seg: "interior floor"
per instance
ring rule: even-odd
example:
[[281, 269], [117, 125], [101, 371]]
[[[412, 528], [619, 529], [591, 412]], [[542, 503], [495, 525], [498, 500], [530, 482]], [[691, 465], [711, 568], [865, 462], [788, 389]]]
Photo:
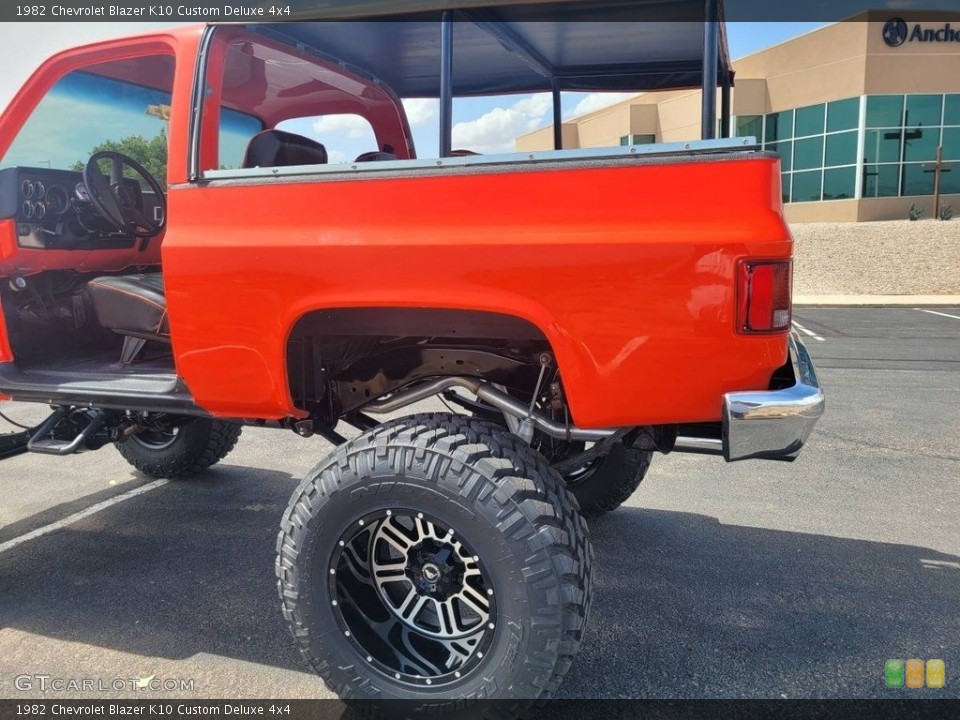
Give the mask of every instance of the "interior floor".
[[101, 351], [95, 355], [87, 357], [59, 357], [4, 364], [0, 364], [0, 392], [18, 400], [43, 402], [53, 404], [87, 405], [108, 408], [195, 414], [198, 410], [189, 391], [175, 373], [172, 358], [169, 354], [145, 358], [129, 365], [120, 363], [118, 353]]
[[85, 278], [40, 278], [18, 292], [5, 288], [2, 295], [3, 309], [14, 362], [0, 365], [0, 392], [16, 399], [48, 401], [52, 403], [91, 404], [115, 408], [196, 411], [191, 395], [177, 376], [170, 343], [150, 339], [131, 363], [120, 362], [124, 337], [101, 326], [91, 309], [85, 289]]

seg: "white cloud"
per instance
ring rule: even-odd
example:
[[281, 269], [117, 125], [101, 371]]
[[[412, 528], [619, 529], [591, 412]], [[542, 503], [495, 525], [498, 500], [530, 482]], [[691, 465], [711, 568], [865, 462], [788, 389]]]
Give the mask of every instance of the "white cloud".
[[345, 114], [319, 116], [313, 123], [312, 128], [318, 136], [325, 136], [335, 133], [346, 133], [347, 137], [353, 139], [366, 138], [374, 135], [369, 122], [359, 115]]
[[335, 149], [332, 150], [328, 149], [328, 164], [335, 164], [350, 162], [350, 156], [343, 152]]
[[635, 97], [638, 93], [591, 93], [579, 101], [575, 107], [565, 117], [577, 117], [609, 106], [630, 98]]
[[411, 98], [402, 101], [407, 117], [408, 121], [411, 126], [423, 125], [433, 120], [437, 117], [439, 104], [437, 99], [429, 99]]
[[541, 126], [552, 104], [551, 94], [537, 94], [525, 97], [508, 107], [497, 107], [472, 121], [455, 123], [452, 132], [453, 147], [466, 149], [485, 154], [508, 152], [514, 152], [516, 138]]

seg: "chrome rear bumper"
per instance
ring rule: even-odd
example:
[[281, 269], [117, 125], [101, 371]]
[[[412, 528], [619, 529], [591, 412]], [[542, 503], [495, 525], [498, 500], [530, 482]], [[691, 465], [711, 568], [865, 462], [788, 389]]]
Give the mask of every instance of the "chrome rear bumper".
[[788, 340], [790, 361], [794, 376], [794, 385], [780, 390], [735, 392], [725, 394], [723, 399], [722, 452], [726, 461], [733, 461], [754, 458], [793, 460], [806, 442], [813, 427], [824, 411], [825, 399], [807, 349], [796, 334], [792, 333]]

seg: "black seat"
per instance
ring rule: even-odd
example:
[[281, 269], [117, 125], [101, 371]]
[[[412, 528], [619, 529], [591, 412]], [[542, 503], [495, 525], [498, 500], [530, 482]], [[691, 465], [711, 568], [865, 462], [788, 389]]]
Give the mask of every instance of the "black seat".
[[244, 168], [289, 166], [319, 164], [325, 164], [329, 161], [325, 145], [300, 135], [274, 129], [263, 131], [253, 136], [247, 146], [242, 166]]
[[121, 362], [130, 363], [139, 354], [148, 339], [169, 343], [169, 322], [161, 273], [143, 274], [99, 277], [88, 282], [87, 289], [94, 311], [101, 326], [124, 336], [124, 345], [121, 356]]

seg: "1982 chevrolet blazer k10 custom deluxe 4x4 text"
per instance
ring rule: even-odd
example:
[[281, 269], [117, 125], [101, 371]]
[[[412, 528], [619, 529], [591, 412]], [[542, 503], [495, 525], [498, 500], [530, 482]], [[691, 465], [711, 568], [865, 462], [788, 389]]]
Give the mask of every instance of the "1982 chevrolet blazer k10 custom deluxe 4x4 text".
[[[558, 120], [560, 93], [705, 85], [706, 128], [713, 126], [713, 87], [731, 80], [721, 25], [709, 15], [699, 23], [555, 22], [528, 17], [529, 5], [492, 2], [495, 7], [437, 11], [400, 19], [187, 27], [66, 50], [41, 65], [0, 118], [0, 396], [52, 405], [51, 417], [35, 429], [0, 439], [0, 457], [28, 451], [65, 456], [111, 444], [143, 474], [186, 478], [221, 460], [234, 446], [245, 424], [325, 437], [339, 446], [304, 479], [282, 520], [276, 565], [283, 612], [307, 661], [345, 698], [409, 698], [432, 704], [474, 698], [541, 698], [554, 691], [577, 651], [589, 608], [592, 557], [584, 519], [614, 509], [637, 488], [655, 452], [698, 451], [733, 459], [795, 457], [823, 409], [823, 398], [805, 347], [791, 333], [791, 238], [782, 216], [778, 159], [744, 139], [708, 139], [689, 143], [494, 155], [450, 147], [452, 97], [552, 91]], [[334, 148], [304, 134], [326, 117], [362, 118], [376, 141], [352, 162], [332, 162]], [[417, 158], [402, 98], [433, 98], [439, 108], [440, 157]], [[377, 419], [439, 394], [458, 412]], [[348, 442], [337, 430], [345, 424], [361, 432]]]

